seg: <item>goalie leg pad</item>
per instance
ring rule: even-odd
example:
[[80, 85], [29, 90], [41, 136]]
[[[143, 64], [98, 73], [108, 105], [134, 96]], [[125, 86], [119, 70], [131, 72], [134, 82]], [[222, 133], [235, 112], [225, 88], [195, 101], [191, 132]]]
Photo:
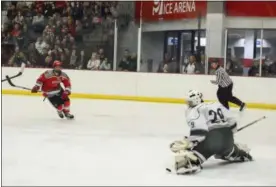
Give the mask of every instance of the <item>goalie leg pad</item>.
[[216, 157], [214, 158], [226, 160], [232, 162], [237, 162], [252, 161], [253, 159], [251, 155], [249, 154], [250, 150], [246, 145], [242, 144], [235, 144], [229, 153], [221, 156], [219, 155], [214, 156]]
[[192, 173], [200, 171], [202, 167], [201, 166], [200, 160], [194, 152], [186, 150], [182, 151], [180, 151], [175, 153], [175, 170], [177, 174], [183, 174]]

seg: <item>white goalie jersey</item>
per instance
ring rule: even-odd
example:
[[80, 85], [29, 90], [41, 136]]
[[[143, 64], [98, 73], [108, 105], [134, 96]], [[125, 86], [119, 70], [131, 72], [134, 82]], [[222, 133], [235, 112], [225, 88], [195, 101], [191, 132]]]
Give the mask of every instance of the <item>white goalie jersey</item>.
[[214, 129], [226, 127], [236, 128], [237, 124], [237, 122], [235, 119], [227, 109], [219, 103], [202, 103], [194, 107], [189, 107], [186, 112], [186, 121], [190, 128], [190, 133], [189, 140], [192, 141], [196, 141], [200, 142], [204, 140], [208, 132]]

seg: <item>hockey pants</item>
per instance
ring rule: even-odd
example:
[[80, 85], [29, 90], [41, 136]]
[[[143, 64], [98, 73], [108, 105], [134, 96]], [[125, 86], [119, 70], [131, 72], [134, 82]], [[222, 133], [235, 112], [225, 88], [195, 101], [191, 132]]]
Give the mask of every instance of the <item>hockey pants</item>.
[[208, 134], [203, 142], [201, 142], [196, 146], [193, 148], [193, 152], [200, 158], [201, 162], [202, 163], [212, 156], [214, 155], [218, 155], [222, 157], [227, 156], [232, 152], [234, 147], [237, 147], [234, 145], [234, 141], [233, 134], [231, 128], [218, 128], [220, 129], [215, 129], [208, 132]]
[[[69, 112], [70, 100], [69, 98], [65, 99], [61, 99], [63, 98], [61, 97], [63, 92], [65, 91], [63, 90], [61, 90], [59, 94], [58, 92], [58, 94], [48, 98], [49, 102], [58, 110], [63, 110], [65, 108], [65, 112], [67, 108], [68, 112]], [[64, 104], [64, 108], [63, 107]]]

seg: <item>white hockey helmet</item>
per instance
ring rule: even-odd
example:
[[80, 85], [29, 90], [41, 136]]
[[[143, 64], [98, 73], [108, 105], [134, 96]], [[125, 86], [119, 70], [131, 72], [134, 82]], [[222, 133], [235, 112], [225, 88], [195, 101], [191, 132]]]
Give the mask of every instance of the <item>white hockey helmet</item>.
[[189, 106], [192, 107], [196, 106], [203, 102], [203, 97], [202, 93], [199, 92], [195, 90], [190, 90], [187, 95], [186, 100]]

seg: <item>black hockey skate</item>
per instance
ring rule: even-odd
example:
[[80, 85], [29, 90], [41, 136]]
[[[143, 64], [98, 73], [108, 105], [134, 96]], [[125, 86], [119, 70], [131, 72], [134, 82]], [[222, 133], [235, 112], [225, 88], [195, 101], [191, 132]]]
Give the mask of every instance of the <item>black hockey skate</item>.
[[246, 109], [246, 104], [244, 103], [242, 103], [239, 110], [240, 112], [244, 111], [245, 107]]
[[64, 113], [65, 117], [68, 119], [74, 119], [74, 115], [73, 115], [69, 113]]
[[253, 161], [253, 159], [251, 155], [246, 151], [239, 148], [235, 145], [235, 151], [229, 156], [225, 156], [215, 155], [216, 160], [217, 159], [220, 159], [234, 163], [237, 162], [242, 162]]
[[253, 161], [253, 160], [252, 156], [248, 153], [245, 152], [241, 150], [240, 156], [241, 154], [240, 158], [240, 162]]
[[63, 112], [61, 111], [59, 111], [57, 112], [59, 117], [62, 118], [64, 118]]

